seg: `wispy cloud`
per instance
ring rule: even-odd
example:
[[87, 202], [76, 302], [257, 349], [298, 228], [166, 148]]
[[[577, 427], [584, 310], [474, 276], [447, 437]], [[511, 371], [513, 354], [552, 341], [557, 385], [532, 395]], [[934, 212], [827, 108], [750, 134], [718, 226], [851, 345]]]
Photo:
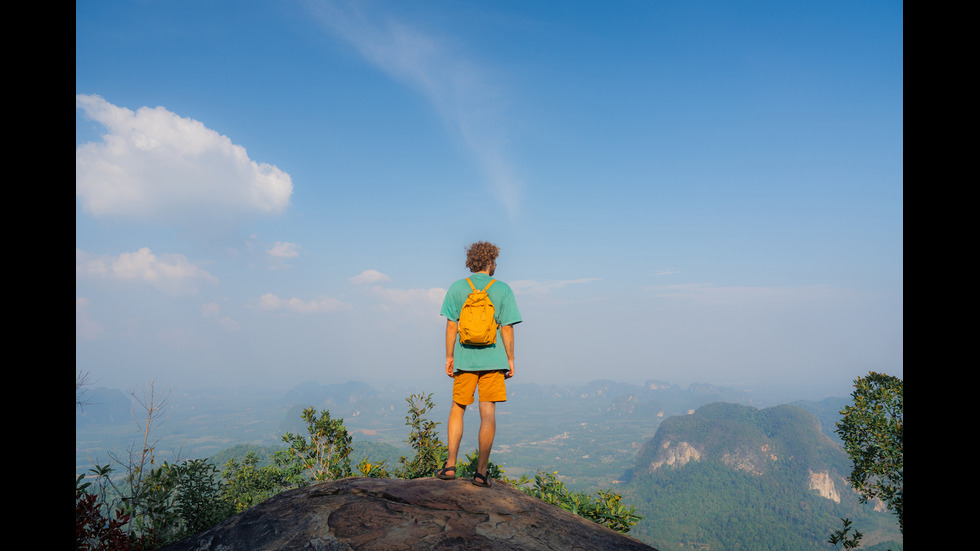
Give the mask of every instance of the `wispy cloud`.
[[419, 289], [392, 289], [379, 286], [372, 286], [369, 290], [369, 294], [382, 300], [385, 309], [394, 307], [419, 306], [430, 308], [435, 307], [433, 311], [437, 313], [438, 308], [442, 303], [446, 293], [445, 289], [441, 288]]
[[271, 257], [283, 259], [288, 258], [293, 258], [299, 256], [301, 247], [295, 243], [287, 242], [276, 242], [274, 246], [266, 251]]
[[99, 96], [76, 95], [76, 109], [83, 109], [87, 117], [105, 127], [102, 143], [86, 143], [76, 148], [76, 195], [85, 211], [94, 216], [158, 222], [233, 220], [247, 216], [279, 214], [288, 206], [293, 187], [291, 177], [277, 167], [249, 159], [246, 149], [198, 121], [180, 116], [162, 107], [142, 107], [135, 111], [114, 105]]
[[518, 211], [521, 183], [506, 153], [507, 128], [504, 115], [499, 108], [500, 101], [499, 90], [488, 70], [468, 58], [452, 39], [437, 36], [381, 10], [372, 4], [339, 0], [308, 3], [309, 9], [329, 32], [355, 48], [364, 59], [397, 80], [416, 90], [432, 104], [450, 128], [456, 133], [476, 159], [491, 190], [512, 216]]
[[148, 283], [158, 290], [177, 295], [197, 292], [198, 282], [217, 283], [217, 278], [188, 260], [185, 256], [178, 254], [155, 254], [146, 246], [136, 251], [123, 253], [118, 256], [102, 255], [93, 255], [76, 249], [76, 277], [101, 278], [123, 281], [139, 281]]
[[284, 299], [279, 297], [272, 293], [266, 293], [259, 298], [259, 308], [266, 310], [284, 310], [299, 313], [307, 313], [330, 312], [350, 309], [351, 305], [335, 298], [329, 297], [319, 298], [305, 301], [297, 298]]
[[390, 277], [385, 274], [373, 269], [368, 269], [349, 279], [351, 282], [358, 285], [362, 284], [383, 282], [386, 281], [390, 281]]
[[372, 269], [368, 269], [353, 277], [349, 281], [360, 286], [364, 295], [371, 297], [377, 301], [373, 307], [377, 310], [397, 314], [394, 318], [389, 317], [389, 321], [414, 321], [419, 316], [424, 317], [438, 314], [438, 310], [445, 296], [446, 290], [442, 288], [416, 289], [403, 289], [386, 287], [378, 284], [392, 281], [389, 276], [379, 271]]
[[290, 260], [299, 257], [301, 253], [301, 248], [298, 244], [290, 242], [276, 242], [272, 247], [266, 250], [266, 254], [270, 262], [270, 269], [280, 269], [291, 267], [286, 263]]

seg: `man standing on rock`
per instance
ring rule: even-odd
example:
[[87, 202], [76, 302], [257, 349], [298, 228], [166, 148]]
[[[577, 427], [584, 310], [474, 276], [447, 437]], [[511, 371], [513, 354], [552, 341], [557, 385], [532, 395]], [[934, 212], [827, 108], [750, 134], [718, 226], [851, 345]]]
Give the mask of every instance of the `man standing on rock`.
[[[448, 435], [448, 457], [444, 467], [437, 472], [438, 478], [450, 480], [455, 478], [456, 464], [463, 431], [463, 420], [466, 407], [474, 402], [474, 393], [478, 388], [480, 417], [478, 466], [473, 481], [475, 485], [489, 487], [490, 483], [487, 473], [489, 457], [495, 433], [495, 403], [506, 401], [505, 379], [514, 376], [514, 325], [522, 321], [512, 290], [507, 284], [493, 279], [499, 248], [488, 242], [477, 242], [468, 247], [466, 266], [472, 273], [469, 277], [456, 281], [447, 291], [440, 315], [447, 317], [445, 374], [453, 378], [453, 399], [447, 427]], [[490, 327], [483, 332], [487, 337], [473, 337], [471, 327], [480, 323], [468, 320], [482, 318], [483, 312], [493, 312], [486, 316]], [[491, 308], [484, 309], [488, 297]]]

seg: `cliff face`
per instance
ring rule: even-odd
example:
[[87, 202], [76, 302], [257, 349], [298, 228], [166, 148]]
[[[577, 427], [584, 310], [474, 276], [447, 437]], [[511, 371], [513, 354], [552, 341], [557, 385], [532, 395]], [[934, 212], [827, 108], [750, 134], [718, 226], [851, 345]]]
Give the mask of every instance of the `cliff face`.
[[[817, 419], [805, 411], [793, 406], [778, 406], [761, 410], [736, 404], [714, 403], [702, 407], [690, 415], [674, 417], [663, 422], [654, 438], [647, 442], [637, 459], [637, 470], [652, 473], [667, 467], [680, 467], [692, 461], [715, 460], [733, 469], [759, 476], [769, 474], [776, 468], [790, 463], [808, 467], [811, 472], [827, 473], [838, 469], [829, 467], [828, 463], [841, 463], [828, 458], [842, 456], [840, 450], [821, 432]], [[810, 482], [823, 488], [827, 485], [822, 482]]]
[[444, 481], [434, 478], [409, 480], [393, 479], [347, 478], [282, 493], [196, 536], [165, 548], [170, 551], [306, 549], [319, 551], [528, 550], [636, 550], [655, 551], [652, 547], [536, 499], [501, 483], [485, 488], [476, 487], [467, 480]]
[[842, 468], [846, 463], [843, 453], [820, 430], [817, 420], [804, 410], [791, 406], [778, 406], [761, 410], [736, 404], [714, 403], [702, 407], [691, 415], [674, 417], [663, 422], [654, 438], [647, 442], [638, 456], [637, 472], [652, 474], [667, 468], [683, 466], [690, 462], [710, 460], [719, 462], [735, 470], [758, 476], [769, 475], [780, 468], [799, 470], [799, 483], [819, 492], [821, 496], [839, 502], [839, 485], [843, 484]]

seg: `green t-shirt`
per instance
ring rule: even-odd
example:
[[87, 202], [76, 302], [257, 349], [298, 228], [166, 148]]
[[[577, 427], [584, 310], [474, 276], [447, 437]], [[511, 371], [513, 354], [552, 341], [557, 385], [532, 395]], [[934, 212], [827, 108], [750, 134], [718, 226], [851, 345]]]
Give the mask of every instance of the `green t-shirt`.
[[[461, 345], [457, 337], [454, 350], [454, 370], [459, 371], [484, 371], [509, 369], [509, 365], [499, 329], [496, 342], [488, 346], [473, 346]], [[512, 290], [506, 283], [498, 280], [487, 290], [489, 297], [494, 306], [495, 319], [500, 327], [520, 323], [522, 319], [517, 307]], [[446, 294], [440, 314], [450, 320], [458, 322], [461, 309], [472, 289], [464, 278], [453, 283]], [[481, 291], [493, 278], [483, 273], [474, 273], [469, 276], [475, 287]]]

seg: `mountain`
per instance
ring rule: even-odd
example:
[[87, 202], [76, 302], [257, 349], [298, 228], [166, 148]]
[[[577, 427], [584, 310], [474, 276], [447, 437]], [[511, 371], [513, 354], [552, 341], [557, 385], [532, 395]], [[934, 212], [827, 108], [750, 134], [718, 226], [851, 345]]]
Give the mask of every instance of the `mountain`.
[[[850, 517], [865, 535], [865, 546], [888, 540], [902, 541], [893, 517], [870, 504], [861, 505], [845, 479], [850, 467], [846, 456], [836, 443], [821, 431], [821, 424], [812, 413], [791, 404], [760, 409], [732, 403], [710, 403], [689, 414], [664, 419], [653, 438], [643, 444], [624, 492], [624, 502], [632, 503], [645, 518], [634, 529], [634, 536], [665, 551], [695, 549], [739, 549], [793, 551], [827, 550], [827, 538], [840, 524], [840, 517]], [[892, 544], [890, 549], [900, 549], [900, 545]]]
[[[583, 384], [509, 384], [507, 403], [498, 407], [498, 432], [492, 459], [510, 477], [556, 471], [572, 491], [614, 490], [646, 516], [629, 535], [667, 551], [688, 548], [826, 550], [830, 531], [840, 527], [840, 517], [850, 517], [865, 535], [865, 545], [900, 538], [892, 515], [859, 505], [843, 479], [850, 467], [832, 431], [845, 397], [764, 408], [777, 402], [750, 391], [700, 384], [685, 387], [657, 381], [634, 385], [601, 380]], [[449, 409], [446, 380], [411, 385], [368, 386], [362, 383], [304, 383], [283, 394], [229, 389], [212, 389], [166, 393], [166, 421], [152, 427], [157, 459], [212, 457], [224, 465], [226, 450], [246, 443], [275, 450], [284, 431], [305, 432], [300, 413], [306, 406], [329, 410], [334, 418], [343, 418], [355, 441], [354, 463], [364, 457], [396, 464], [398, 455], [406, 454], [406, 397], [412, 393], [432, 391], [437, 407], [427, 417], [443, 424]], [[105, 461], [106, 449], [124, 453], [144, 435], [135, 429], [141, 409], [131, 396], [112, 389], [91, 389], [84, 406], [76, 409], [76, 474], [87, 472], [94, 461]], [[461, 448], [468, 453], [476, 448], [476, 431], [470, 427]]]
[[[631, 467], [641, 444], [652, 436], [662, 420], [716, 400], [759, 405], [758, 397], [749, 392], [704, 384], [685, 387], [652, 380], [638, 385], [599, 380], [583, 384], [508, 383], [508, 403], [498, 406], [499, 421], [494, 458], [510, 476], [533, 475], [537, 470], [560, 471], [568, 484], [578, 490], [608, 487]], [[156, 402], [166, 405], [151, 430], [158, 460], [211, 457], [237, 445], [280, 446], [283, 432], [305, 433], [301, 412], [308, 407], [329, 411], [332, 417], [343, 419], [356, 444], [384, 444], [405, 450], [407, 397], [431, 392], [437, 407], [427, 415], [443, 427], [449, 413], [451, 381], [443, 376], [410, 384], [368, 384], [361, 382], [304, 382], [283, 393], [247, 388], [157, 389]], [[113, 389], [95, 388], [84, 392], [85, 406], [76, 409], [76, 474], [87, 472], [94, 462], [105, 462], [110, 454], [122, 455], [143, 437], [138, 425], [146, 421], [146, 412], [132, 395]], [[463, 444], [468, 453], [476, 448], [476, 431], [466, 431]]]

